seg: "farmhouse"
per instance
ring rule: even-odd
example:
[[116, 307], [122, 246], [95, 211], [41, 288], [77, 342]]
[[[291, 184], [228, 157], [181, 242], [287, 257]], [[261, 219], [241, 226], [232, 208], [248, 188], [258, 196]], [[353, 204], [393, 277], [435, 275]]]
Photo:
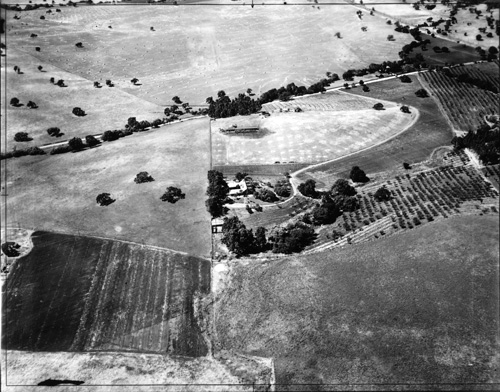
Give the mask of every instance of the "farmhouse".
[[236, 181], [227, 181], [230, 190], [229, 191], [229, 196], [237, 196], [245, 194], [247, 190], [247, 185], [245, 180], [244, 179], [238, 182]]

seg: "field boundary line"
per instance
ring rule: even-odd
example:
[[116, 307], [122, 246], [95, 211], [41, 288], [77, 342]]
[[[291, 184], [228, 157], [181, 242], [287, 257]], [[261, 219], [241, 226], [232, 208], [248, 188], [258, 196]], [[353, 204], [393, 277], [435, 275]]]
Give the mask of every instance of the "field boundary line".
[[[69, 235], [87, 238], [94, 238], [111, 241], [118, 242], [135, 245], [139, 245], [139, 246], [163, 251], [168, 252], [180, 254], [187, 256], [191, 256], [199, 258], [207, 261], [211, 261], [211, 258], [209, 258], [193, 254], [188, 253], [183, 251], [176, 250], [169, 248], [156, 246], [154, 245], [149, 245], [132, 241], [126, 240], [117, 239], [106, 237], [89, 235], [81, 234], [76, 234], [69, 232], [58, 231], [39, 229], [34, 228], [30, 229], [25, 230], [31, 230], [34, 232], [39, 231], [43, 231], [55, 234]], [[14, 229], [18, 227], [6, 227], [3, 229]]]

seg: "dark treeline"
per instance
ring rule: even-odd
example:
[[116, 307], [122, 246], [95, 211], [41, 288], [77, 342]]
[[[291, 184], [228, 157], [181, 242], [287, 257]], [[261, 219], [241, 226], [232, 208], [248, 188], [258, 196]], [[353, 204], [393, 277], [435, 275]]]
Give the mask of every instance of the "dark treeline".
[[265, 92], [258, 98], [254, 99], [249, 95], [241, 93], [233, 99], [229, 98], [223, 90], [219, 91], [215, 101], [211, 96], [205, 101], [209, 104], [208, 115], [213, 118], [223, 118], [238, 115], [248, 115], [260, 111], [263, 104], [271, 102], [275, 100], [288, 101], [294, 96], [300, 96], [308, 94], [312, 94], [326, 91], [325, 87], [339, 79], [338, 74], [334, 74], [308, 87], [295, 85], [295, 83], [289, 83], [286, 87], [274, 88]]

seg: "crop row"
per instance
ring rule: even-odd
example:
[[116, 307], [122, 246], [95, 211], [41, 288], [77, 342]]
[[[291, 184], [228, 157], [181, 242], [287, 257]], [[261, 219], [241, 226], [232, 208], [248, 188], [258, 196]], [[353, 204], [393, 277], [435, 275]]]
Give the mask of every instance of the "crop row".
[[435, 72], [427, 72], [421, 74], [428, 87], [439, 100], [447, 114], [455, 129], [464, 131], [475, 130], [483, 123], [484, 116], [494, 114], [498, 111], [499, 101], [498, 96], [490, 92], [478, 89], [456, 81], [446, 75]]
[[[490, 63], [482, 63], [484, 64], [479, 64], [475, 66], [464, 66], [454, 67], [450, 68], [451, 75], [458, 76], [465, 73], [473, 78], [489, 82], [493, 84], [496, 88], [500, 90], [500, 80], [496, 77], [485, 72], [481, 69], [476, 67], [482, 66], [480, 67], [490, 66]], [[498, 75], [498, 66], [496, 66], [496, 72]]]
[[483, 172], [485, 176], [493, 185], [497, 190], [498, 191], [500, 191], [500, 165], [496, 164], [498, 165], [485, 166], [487, 167], [482, 168], [482, 173]]
[[[390, 190], [392, 195], [391, 200], [379, 202], [373, 197], [372, 191], [366, 191], [357, 195], [360, 206], [355, 212], [345, 212], [332, 227], [334, 231], [323, 230], [311, 250], [315, 251], [344, 245], [348, 243], [357, 243], [362, 242], [415, 227], [428, 222], [458, 214], [475, 214], [489, 212], [497, 213], [498, 193], [483, 177], [478, 170], [471, 166], [464, 166], [456, 153], [451, 153], [450, 158], [455, 158], [456, 165], [447, 165], [428, 171], [396, 177], [382, 184]], [[498, 167], [494, 167], [489, 170], [498, 173]]]

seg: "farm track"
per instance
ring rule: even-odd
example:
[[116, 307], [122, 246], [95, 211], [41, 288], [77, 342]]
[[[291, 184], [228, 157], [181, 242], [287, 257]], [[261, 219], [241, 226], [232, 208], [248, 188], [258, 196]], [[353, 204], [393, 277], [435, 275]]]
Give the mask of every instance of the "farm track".
[[[8, 312], [8, 319], [4, 319], [4, 347], [11, 349], [25, 349], [33, 351], [97, 351], [118, 350], [146, 352], [165, 352], [175, 355], [199, 356], [206, 354], [207, 348], [193, 313], [194, 295], [207, 295], [210, 291], [210, 262], [193, 256], [117, 241], [42, 232], [35, 232], [33, 240], [35, 245], [33, 251], [15, 264], [4, 287], [3, 306]], [[40, 294], [18, 296], [18, 290], [27, 288]], [[38, 312], [32, 314], [33, 300], [37, 301]]]

